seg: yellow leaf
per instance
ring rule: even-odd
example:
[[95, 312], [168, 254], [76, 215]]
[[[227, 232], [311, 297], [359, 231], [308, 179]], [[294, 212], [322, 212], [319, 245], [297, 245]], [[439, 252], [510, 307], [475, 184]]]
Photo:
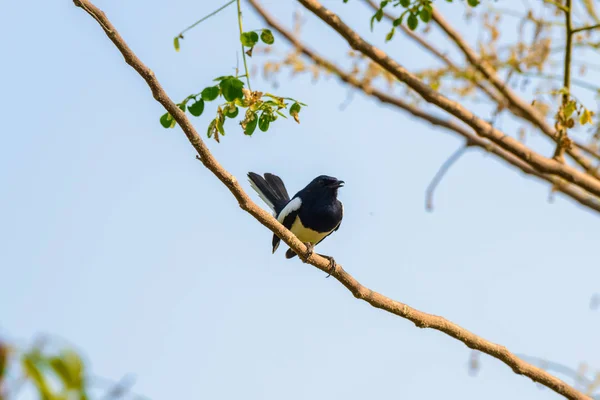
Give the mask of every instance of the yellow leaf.
[[588, 123], [592, 124], [592, 116], [590, 111], [586, 109], [584, 109], [580, 116], [579, 120], [581, 125], [584, 125]]

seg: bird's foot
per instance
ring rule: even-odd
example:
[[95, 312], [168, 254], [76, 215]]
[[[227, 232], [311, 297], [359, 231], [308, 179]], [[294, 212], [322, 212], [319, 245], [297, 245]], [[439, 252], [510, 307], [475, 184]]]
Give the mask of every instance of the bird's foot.
[[304, 255], [304, 260], [303, 260], [305, 263], [314, 252], [314, 244], [313, 244], [309, 242], [304, 242], [304, 244], [307, 248], [307, 249]]
[[335, 271], [336, 265], [337, 265], [335, 260], [333, 257], [321, 254], [317, 254], [329, 260], [329, 274], [325, 277], [327, 278], [332, 275]]

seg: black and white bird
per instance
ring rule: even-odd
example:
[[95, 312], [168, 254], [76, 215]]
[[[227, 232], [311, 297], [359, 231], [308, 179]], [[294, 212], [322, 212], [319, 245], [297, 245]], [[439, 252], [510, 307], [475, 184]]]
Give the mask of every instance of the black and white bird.
[[[339, 229], [343, 216], [343, 205], [337, 198], [339, 188], [343, 186], [344, 182], [333, 177], [322, 175], [315, 178], [307, 186], [300, 190], [291, 200], [282, 180], [274, 174], [266, 173], [262, 176], [249, 171], [248, 176], [251, 186], [272, 210], [276, 218], [300, 240], [308, 247], [307, 258], [312, 254], [314, 246], [321, 242], [333, 232]], [[280, 243], [280, 238], [273, 234], [272, 245], [274, 254]], [[285, 255], [288, 259], [297, 255], [292, 249], [288, 249]], [[322, 255], [330, 260], [331, 269], [335, 267], [335, 260], [331, 257]]]

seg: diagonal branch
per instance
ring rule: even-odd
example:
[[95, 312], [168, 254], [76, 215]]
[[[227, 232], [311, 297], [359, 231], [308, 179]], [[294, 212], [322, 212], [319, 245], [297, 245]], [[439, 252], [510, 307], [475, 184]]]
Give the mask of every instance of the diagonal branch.
[[[554, 129], [550, 126], [542, 115], [532, 106], [526, 102], [506, 85], [495, 72], [493, 68], [480, 58], [477, 54], [452, 26], [442, 17], [438, 11], [434, 9], [432, 14], [432, 18], [436, 23], [446, 34], [460, 49], [471, 64], [484, 75], [484, 76], [507, 100], [510, 106], [522, 114], [522, 117], [528, 120], [536, 126], [546, 135], [558, 143], [562, 142], [562, 137], [556, 133]], [[588, 158], [581, 155], [577, 149], [570, 148], [566, 148], [566, 152], [588, 173], [597, 178], [600, 176]]]
[[344, 71], [339, 67], [321, 56], [306, 46], [289, 31], [283, 27], [255, 0], [248, 0], [255, 10], [265, 21], [269, 25], [289, 41], [296, 49], [309, 58], [320, 67], [335, 74], [340, 80], [370, 96], [374, 97], [383, 103], [388, 104], [407, 112], [417, 118], [436, 126], [441, 127], [464, 138], [466, 145], [475, 146], [495, 155], [509, 164], [518, 168], [526, 174], [531, 175], [551, 183], [553, 188], [565, 194], [587, 208], [600, 212], [600, 201], [588, 193], [564, 182], [563, 180], [554, 176], [538, 172], [532, 166], [494, 144], [474, 134], [470, 129], [459, 123], [437, 117], [421, 109], [366, 84], [355, 76]]
[[570, 166], [542, 156], [513, 138], [496, 129], [489, 123], [476, 115], [460, 104], [449, 99], [431, 88], [388, 56], [386, 53], [367, 42], [347, 25], [335, 14], [315, 0], [297, 0], [303, 5], [338, 32], [349, 44], [352, 48], [360, 52], [382, 67], [398, 79], [406, 84], [428, 102], [434, 104], [473, 128], [477, 134], [490, 140], [504, 149], [530, 164], [540, 172], [556, 175], [588, 191], [596, 196], [600, 196], [600, 181]]
[[[110, 22], [104, 13], [87, 0], [74, 0], [74, 4], [82, 8], [96, 20], [124, 57], [126, 62], [136, 70], [149, 86], [155, 99], [173, 116], [198, 154], [202, 162], [230, 191], [237, 200], [240, 207], [277, 235], [295, 251], [301, 254], [306, 252], [306, 247], [271, 215], [256, 205], [243, 190], [235, 178], [220, 165], [210, 152], [187, 117], [168, 96], [150, 69], [146, 67], [127, 45]], [[430, 328], [438, 330], [465, 343], [468, 347], [480, 350], [503, 361], [517, 373], [525, 375], [572, 399], [587, 399], [587, 397], [548, 373], [518, 358], [504, 347], [488, 341], [441, 317], [432, 315], [413, 309], [407, 305], [388, 298], [363, 286], [339, 265], [329, 272], [356, 297], [365, 301], [373, 306], [410, 320], [421, 328]], [[314, 254], [306, 260], [312, 265], [324, 271], [328, 271], [329, 260]]]

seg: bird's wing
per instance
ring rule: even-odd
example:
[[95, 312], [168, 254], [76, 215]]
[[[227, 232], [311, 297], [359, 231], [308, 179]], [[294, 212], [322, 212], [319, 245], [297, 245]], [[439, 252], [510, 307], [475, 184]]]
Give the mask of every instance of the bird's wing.
[[[302, 204], [300, 197], [295, 197], [294, 199], [290, 200], [278, 215], [277, 220], [289, 230], [292, 226], [298, 215], [300, 208]], [[273, 253], [276, 251], [280, 243], [280, 238], [274, 234], [272, 242], [273, 248]]]

